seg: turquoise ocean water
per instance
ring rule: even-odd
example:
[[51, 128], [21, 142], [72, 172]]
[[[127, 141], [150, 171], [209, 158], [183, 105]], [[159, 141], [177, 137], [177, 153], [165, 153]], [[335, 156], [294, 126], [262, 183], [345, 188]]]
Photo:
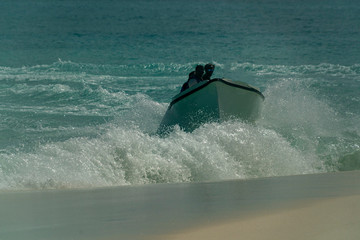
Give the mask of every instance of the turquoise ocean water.
[[[291, 0], [213, 0], [209, 1], [121, 0], [61, 0], [48, 1], [2, 0], [0, 7], [0, 190], [10, 190], [91, 187], [156, 183], [213, 181], [360, 169], [360, 47], [360, 5], [358, 1], [344, 0], [299, 1]], [[177, 129], [164, 139], [154, 134], [169, 103], [196, 64], [216, 64], [214, 76], [244, 81], [260, 88], [266, 96], [262, 116], [255, 125], [236, 121], [205, 124], [190, 134]]]

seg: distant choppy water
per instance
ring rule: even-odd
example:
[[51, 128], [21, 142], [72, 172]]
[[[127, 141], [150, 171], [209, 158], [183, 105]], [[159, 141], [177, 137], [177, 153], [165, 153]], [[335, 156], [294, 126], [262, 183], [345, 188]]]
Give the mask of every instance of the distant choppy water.
[[[13, 189], [92, 187], [130, 184], [206, 181], [238, 178], [242, 179], [258, 177], [360, 169], [360, 15], [360, 5], [355, 1], [218, 1], [70, 1], [9, 1], [0, 2], [0, 153], [0, 190]], [[165, 139], [154, 134], [169, 103], [196, 64], [212, 62], [216, 65], [214, 76], [244, 81], [259, 87], [266, 96], [262, 117], [255, 126], [238, 121], [206, 124], [189, 134], [177, 129]]]

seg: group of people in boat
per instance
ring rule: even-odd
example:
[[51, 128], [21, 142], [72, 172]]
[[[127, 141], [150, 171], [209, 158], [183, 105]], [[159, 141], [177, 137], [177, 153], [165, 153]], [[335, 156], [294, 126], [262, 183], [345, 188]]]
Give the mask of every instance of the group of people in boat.
[[195, 69], [195, 71], [193, 71], [189, 74], [189, 78], [188, 79], [183, 85], [181, 89], [181, 92], [185, 90], [202, 81], [210, 80], [210, 78], [212, 75], [214, 71], [215, 67], [215, 65], [209, 63], [205, 65], [205, 67], [201, 65], [197, 65]]

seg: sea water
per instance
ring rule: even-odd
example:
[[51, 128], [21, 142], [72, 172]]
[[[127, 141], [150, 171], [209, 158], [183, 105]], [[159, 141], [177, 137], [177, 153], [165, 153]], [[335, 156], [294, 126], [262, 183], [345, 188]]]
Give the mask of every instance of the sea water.
[[[0, 190], [8, 190], [93, 187], [157, 183], [198, 182], [339, 171], [360, 169], [360, 8], [358, 1], [325, 0], [321, 1], [265, 0], [192, 1], [138, 0], [80, 0], [50, 1], [2, 0], [0, 6]], [[261, 118], [253, 125], [237, 120], [220, 123], [208, 123], [189, 133], [177, 127], [166, 138], [154, 134], [172, 98], [178, 93], [189, 72], [193, 71], [196, 64], [214, 63], [216, 68], [213, 76], [243, 81], [260, 88], [265, 97]]]

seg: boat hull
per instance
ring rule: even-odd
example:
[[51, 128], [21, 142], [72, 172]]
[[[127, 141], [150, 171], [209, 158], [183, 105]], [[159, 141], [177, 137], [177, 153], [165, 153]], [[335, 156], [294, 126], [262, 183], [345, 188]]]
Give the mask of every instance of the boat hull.
[[198, 84], [175, 96], [169, 106], [158, 129], [158, 133], [162, 134], [171, 130], [174, 125], [179, 125], [179, 127], [186, 131], [192, 131], [205, 122], [218, 121], [225, 121], [234, 118], [238, 118], [242, 120], [252, 122], [256, 120], [260, 115], [262, 104], [264, 97], [259, 90], [245, 83], [232, 81], [224, 79], [214, 79], [209, 81], [205, 81]]

